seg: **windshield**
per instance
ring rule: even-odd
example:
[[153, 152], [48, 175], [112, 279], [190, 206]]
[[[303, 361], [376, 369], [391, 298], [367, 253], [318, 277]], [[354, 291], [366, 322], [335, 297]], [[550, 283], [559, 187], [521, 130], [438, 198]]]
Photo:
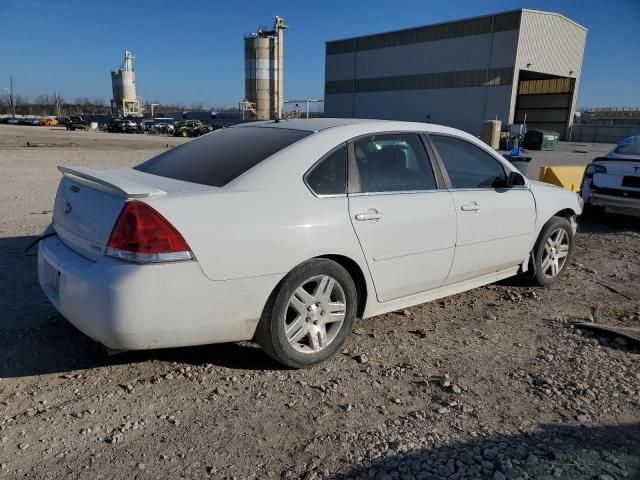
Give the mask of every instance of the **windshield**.
[[270, 156], [309, 135], [312, 132], [282, 128], [242, 127], [218, 130], [163, 153], [135, 167], [136, 170], [169, 178], [218, 187], [222, 187]]

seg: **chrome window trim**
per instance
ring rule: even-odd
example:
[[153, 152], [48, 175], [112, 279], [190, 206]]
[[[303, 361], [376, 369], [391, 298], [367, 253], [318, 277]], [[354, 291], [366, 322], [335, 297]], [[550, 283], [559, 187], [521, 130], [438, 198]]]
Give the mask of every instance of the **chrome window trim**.
[[[347, 142], [344, 142], [334, 147], [325, 154], [320, 157], [303, 175], [303, 182], [309, 191], [317, 198], [331, 198], [346, 197], [348, 188], [348, 179], [349, 175], [348, 166], [348, 157]], [[344, 148], [345, 152], [345, 192], [338, 194], [317, 194], [308, 183], [307, 178], [318, 165], [334, 153], [341, 148]]]
[[347, 195], [346, 193], [342, 194], [329, 194], [325, 195], [317, 194], [316, 193], [312, 191], [313, 195], [317, 198], [336, 198], [347, 197]]
[[447, 189], [432, 189], [428, 190], [412, 190], [402, 191], [404, 190], [396, 191], [392, 191], [370, 192], [364, 192], [348, 193], [347, 196], [352, 197], [364, 196], [385, 195], [423, 194], [428, 193], [438, 193], [447, 192]]
[[478, 192], [493, 191], [499, 192], [501, 191], [524, 190], [529, 190], [529, 186], [515, 186], [511, 187], [489, 188], [451, 188], [446, 190], [450, 192], [471, 191], [480, 191]]

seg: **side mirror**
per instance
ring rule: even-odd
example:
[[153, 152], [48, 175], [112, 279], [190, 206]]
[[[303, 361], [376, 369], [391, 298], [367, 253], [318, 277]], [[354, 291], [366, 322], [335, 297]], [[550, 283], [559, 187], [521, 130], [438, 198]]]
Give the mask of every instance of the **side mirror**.
[[509, 173], [507, 180], [507, 187], [511, 187], [524, 186], [526, 183], [525, 179], [521, 173], [513, 171]]

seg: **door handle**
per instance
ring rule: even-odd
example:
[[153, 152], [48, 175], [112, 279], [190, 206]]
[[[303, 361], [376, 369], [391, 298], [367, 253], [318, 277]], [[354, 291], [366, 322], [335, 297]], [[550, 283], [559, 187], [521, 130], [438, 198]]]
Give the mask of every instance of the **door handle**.
[[461, 206], [461, 210], [464, 211], [478, 211], [480, 207], [479, 206], [476, 202], [471, 202], [470, 204], [466, 204]]
[[380, 213], [360, 213], [355, 215], [355, 219], [359, 221], [367, 221], [378, 220], [382, 218], [382, 214]]

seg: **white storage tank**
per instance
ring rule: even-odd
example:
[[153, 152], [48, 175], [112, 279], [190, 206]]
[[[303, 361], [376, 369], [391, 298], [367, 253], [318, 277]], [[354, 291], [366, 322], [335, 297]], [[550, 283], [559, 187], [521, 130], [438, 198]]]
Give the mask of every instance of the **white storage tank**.
[[113, 93], [112, 104], [112, 113], [123, 117], [132, 116], [142, 116], [142, 112], [141, 103], [137, 95], [136, 86], [135, 73], [133, 67], [133, 56], [131, 51], [126, 50], [123, 62], [120, 68], [111, 72], [112, 88]]

